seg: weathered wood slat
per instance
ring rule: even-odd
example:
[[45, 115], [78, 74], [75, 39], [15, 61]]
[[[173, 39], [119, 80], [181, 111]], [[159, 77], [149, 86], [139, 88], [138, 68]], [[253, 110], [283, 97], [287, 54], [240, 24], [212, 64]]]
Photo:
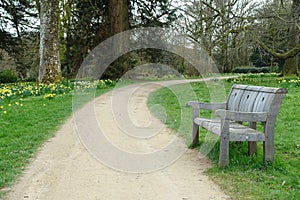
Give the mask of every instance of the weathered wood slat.
[[[256, 131], [257, 130], [242, 125], [238, 123], [234, 122], [230, 122], [229, 125], [229, 141], [263, 141], [265, 140], [264, 135], [264, 133]], [[219, 119], [215, 119], [195, 118], [195, 123], [216, 135], [219, 136], [221, 135], [221, 120]]]
[[245, 121], [252, 122], [262, 122], [266, 121], [268, 115], [267, 112], [240, 112], [227, 110], [221, 109], [219, 109], [215, 111], [215, 114], [219, 116], [223, 119], [227, 120], [231, 120], [241, 122]]
[[224, 109], [225, 109], [227, 104], [226, 102], [218, 103], [209, 103], [201, 102], [191, 101], [186, 105], [191, 106], [197, 109], [211, 110]]
[[228, 103], [227, 108], [229, 110], [238, 111], [239, 107], [240, 101], [245, 91], [246, 90], [233, 89], [230, 93], [230, 94], [228, 98], [227, 105]]
[[267, 93], [281, 94], [285, 94], [287, 93], [287, 89], [283, 88], [264, 87], [260, 86], [255, 86], [243, 85], [237, 84], [233, 86], [232, 89], [237, 89], [253, 91], [259, 91]]
[[275, 96], [276, 95], [272, 93], [268, 93], [260, 92], [257, 98], [256, 99], [255, 104], [254, 102], [253, 112], [265, 112], [270, 110], [270, 106], [271, 106], [270, 102], [272, 102]]
[[243, 112], [251, 112], [253, 108], [255, 101], [259, 92], [253, 91], [248, 91], [246, 90], [243, 95], [240, 101], [238, 111]]

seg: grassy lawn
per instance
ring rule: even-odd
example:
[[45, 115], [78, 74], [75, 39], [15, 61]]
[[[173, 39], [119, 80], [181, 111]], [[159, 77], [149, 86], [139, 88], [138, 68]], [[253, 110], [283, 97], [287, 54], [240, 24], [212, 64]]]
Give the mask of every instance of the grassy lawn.
[[[37, 85], [33, 83], [17, 83], [19, 84], [1, 85], [0, 90], [1, 95], [0, 96], [0, 198], [4, 197], [7, 190], [15, 181], [22, 171], [30, 161], [37, 151], [38, 148], [48, 139], [54, 135], [54, 134], [71, 114], [73, 110], [72, 107], [72, 93], [74, 90], [74, 85], [64, 84], [37, 87]], [[106, 82], [98, 85], [96, 92], [96, 96], [104, 93], [112, 89], [115, 83], [110, 82]], [[79, 102], [82, 104], [90, 99], [84, 98]], [[89, 86], [85, 85], [83, 86], [86, 88]]]
[[[227, 94], [234, 83], [241, 83], [258, 85], [287, 87], [289, 92], [285, 99], [278, 116], [275, 137], [276, 165], [264, 165], [262, 161], [262, 145], [258, 144], [259, 148], [257, 154], [251, 157], [247, 156], [247, 145], [232, 143], [230, 149], [230, 167], [221, 169], [217, 167], [218, 155], [218, 143], [212, 134], [206, 134], [202, 129], [200, 138], [201, 144], [198, 148], [204, 153], [209, 152], [208, 156], [215, 165], [206, 172], [224, 189], [232, 196], [242, 199], [300, 199], [299, 162], [300, 148], [299, 134], [300, 92], [300, 83], [294, 78], [281, 78], [265, 75], [256, 75], [251, 77], [227, 80], [224, 84]], [[72, 113], [72, 93], [75, 87], [68, 84], [62, 85], [55, 85], [36, 88], [33, 83], [22, 85], [0, 85], [0, 199], [5, 194], [7, 189], [12, 185], [35, 154], [38, 148], [48, 139], [54, 135], [56, 131]], [[164, 111], [167, 115], [166, 123], [172, 128], [176, 130], [185, 138], [188, 145], [191, 140], [191, 108], [185, 106], [187, 101], [196, 100], [210, 102], [213, 95], [216, 102], [225, 99], [221, 94], [213, 94], [208, 90], [207, 85], [211, 89], [220, 87], [217, 80], [206, 83], [197, 83], [173, 86], [168, 89], [162, 89], [152, 94], [149, 100], [149, 105], [158, 116], [165, 116]], [[96, 96], [112, 89], [114, 85], [109, 82], [101, 84], [96, 91]], [[155, 104], [163, 106], [166, 110], [157, 110]], [[83, 98], [82, 104], [90, 99]], [[204, 115], [210, 115], [210, 112], [203, 112]], [[120, 85], [126, 85], [131, 83], [124, 82]]]
[[[230, 195], [237, 199], [300, 199], [300, 139], [299, 135], [300, 131], [300, 100], [300, 82], [299, 78], [280, 78], [273, 75], [253, 75], [245, 77], [232, 79], [224, 81], [225, 91], [228, 93], [232, 85], [236, 83], [288, 88], [289, 92], [284, 100], [277, 118], [275, 133], [275, 165], [263, 163], [262, 144], [258, 142], [258, 153], [252, 156], [247, 155], [247, 143], [230, 143], [230, 163], [228, 168], [218, 168], [219, 140], [213, 135], [208, 133], [202, 129], [200, 131], [200, 144], [198, 148], [211, 159], [214, 164], [206, 173]], [[210, 102], [210, 93], [207, 86], [211, 89], [220, 87], [216, 80], [209, 83], [196, 83], [173, 86], [169, 88], [164, 88], [152, 93], [148, 102], [150, 108], [154, 108], [157, 104], [163, 106], [167, 115], [165, 123], [185, 138], [189, 145], [191, 141], [191, 119], [192, 111], [190, 107], [186, 107], [183, 102], [194, 100]], [[163, 116], [160, 111], [153, 109], [152, 112], [158, 117]], [[202, 115], [211, 115], [207, 112], [203, 112]], [[225, 98], [220, 96], [219, 100]]]

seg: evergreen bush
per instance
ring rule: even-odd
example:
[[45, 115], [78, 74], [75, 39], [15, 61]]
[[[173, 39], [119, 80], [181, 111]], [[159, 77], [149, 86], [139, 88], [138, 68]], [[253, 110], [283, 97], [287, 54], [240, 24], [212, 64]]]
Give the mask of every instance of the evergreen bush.
[[17, 82], [18, 78], [14, 71], [10, 70], [2, 70], [4, 71], [0, 71], [0, 83], [12, 83]]
[[253, 67], [237, 67], [233, 69], [232, 72], [233, 73], [270, 73], [271, 69], [270, 71], [270, 67], [259, 67], [261, 68]]

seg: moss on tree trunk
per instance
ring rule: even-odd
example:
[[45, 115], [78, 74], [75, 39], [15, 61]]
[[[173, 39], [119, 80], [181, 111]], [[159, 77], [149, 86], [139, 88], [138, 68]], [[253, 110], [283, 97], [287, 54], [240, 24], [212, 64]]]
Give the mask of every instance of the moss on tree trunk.
[[59, 0], [50, 0], [52, 1], [45, 0], [41, 0], [40, 3], [40, 59], [39, 78], [39, 82], [48, 84], [58, 82], [62, 80], [61, 69], [59, 54], [59, 47], [60, 49], [59, 40]]

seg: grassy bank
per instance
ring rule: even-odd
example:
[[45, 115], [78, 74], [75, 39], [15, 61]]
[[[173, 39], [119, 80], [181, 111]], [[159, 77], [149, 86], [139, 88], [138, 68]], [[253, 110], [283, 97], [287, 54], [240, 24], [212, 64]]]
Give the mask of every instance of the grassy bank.
[[[263, 163], [262, 144], [258, 142], [258, 153], [249, 157], [247, 154], [247, 143], [230, 143], [230, 163], [228, 168], [221, 168], [217, 167], [219, 147], [219, 142], [216, 137], [210, 134], [201, 129], [200, 144], [198, 148], [210, 158], [214, 164], [213, 168], [208, 170], [207, 174], [226, 191], [232, 196], [237, 199], [300, 199], [300, 172], [299, 168], [300, 164], [300, 141], [299, 137], [300, 129], [299, 123], [300, 103], [300, 82], [299, 78], [292, 77], [288, 78], [280, 78], [273, 75], [262, 75], [262, 74], [226, 80], [223, 84], [227, 94], [232, 85], [236, 83], [288, 88], [289, 92], [286, 97], [278, 115], [275, 132], [275, 145], [276, 161], [275, 165], [267, 165]], [[155, 108], [156, 103], [163, 106], [167, 115], [165, 123], [173, 129], [177, 130], [181, 136], [185, 138], [188, 145], [191, 141], [191, 108], [185, 106], [182, 102], [186, 102], [190, 100], [197, 100], [206, 102], [210, 102], [213, 88], [220, 88], [220, 84], [215, 81], [208, 83], [197, 83], [173, 86], [169, 88], [164, 88], [152, 93], [148, 102], [150, 108]], [[152, 109], [152, 112], [158, 117], [162, 116], [161, 111]], [[211, 115], [208, 112], [200, 114], [207, 115]], [[219, 100], [225, 97], [220, 97]]]

